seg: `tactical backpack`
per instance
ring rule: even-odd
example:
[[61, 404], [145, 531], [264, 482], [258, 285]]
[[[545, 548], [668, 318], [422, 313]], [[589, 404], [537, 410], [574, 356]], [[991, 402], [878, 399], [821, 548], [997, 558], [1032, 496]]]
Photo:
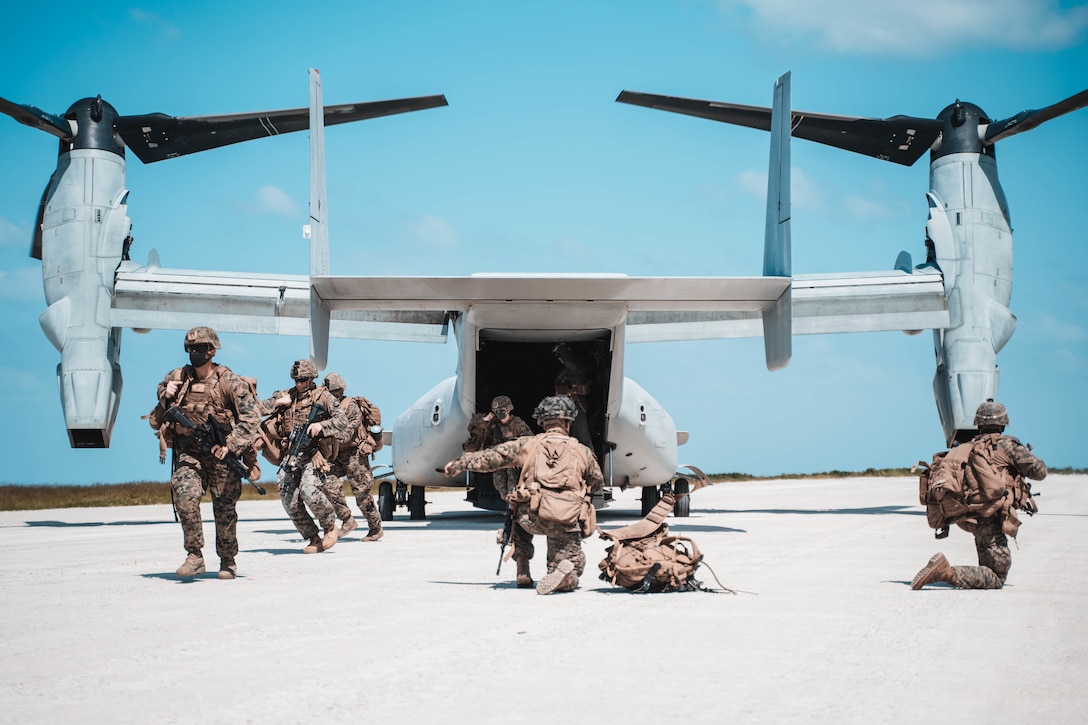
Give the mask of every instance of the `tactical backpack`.
[[383, 447], [382, 435], [372, 435], [371, 428], [375, 426], [381, 427], [381, 413], [379, 407], [363, 396], [353, 396], [362, 414], [359, 425], [348, 446], [356, 446], [362, 449], [364, 453], [369, 454], [375, 453]]
[[[606, 551], [607, 556], [599, 564], [601, 579], [636, 593], [648, 593], [678, 591], [711, 591], [694, 578], [699, 565], [705, 565], [717, 582], [717, 578], [705, 563], [697, 545], [688, 537], [670, 535], [664, 520], [675, 504], [675, 497], [672, 493], [663, 495], [660, 501], [645, 518], [634, 524], [610, 531], [599, 530], [600, 538], [614, 542]], [[718, 583], [723, 591], [734, 592]]]
[[1002, 513], [1004, 533], [1015, 537], [1020, 523], [1015, 510], [1020, 509], [1032, 516], [1038, 509], [1031, 495], [1030, 485], [1021, 477], [996, 464], [994, 457], [1001, 434], [989, 433], [934, 455], [930, 464], [920, 461], [912, 468], [912, 473], [921, 470], [919, 477], [919, 500], [926, 508], [927, 521], [938, 539], [947, 537], [952, 524], [971, 526], [982, 518]]
[[595, 509], [586, 499], [586, 488], [579, 464], [583, 462], [579, 450], [580, 442], [564, 434], [547, 433], [536, 437], [531, 441], [526, 463], [522, 471], [517, 487], [512, 495], [512, 502], [520, 504], [528, 504], [529, 511], [543, 520], [569, 526], [583, 522], [583, 534], [588, 536], [595, 528]]

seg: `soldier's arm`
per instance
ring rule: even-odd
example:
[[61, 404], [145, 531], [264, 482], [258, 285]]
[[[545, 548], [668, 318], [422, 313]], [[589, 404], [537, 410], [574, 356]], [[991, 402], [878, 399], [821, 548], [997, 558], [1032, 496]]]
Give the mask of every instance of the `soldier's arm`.
[[261, 416], [268, 416], [273, 414], [277, 411], [278, 407], [276, 403], [277, 399], [283, 396], [286, 391], [280, 390], [282, 391], [277, 391], [270, 397], [258, 402], [258, 411]]
[[[172, 399], [176, 396], [181, 377], [180, 368], [173, 370], [167, 374], [157, 387], [157, 398], [159, 402], [164, 408], [168, 408]], [[169, 383], [174, 383], [173, 387]], [[172, 387], [172, 391], [168, 390]]]
[[232, 455], [240, 455], [242, 451], [252, 446], [257, 437], [261, 418], [259, 407], [260, 403], [250, 388], [248, 383], [240, 377], [232, 374], [228, 383], [230, 385], [235, 407], [236, 420], [234, 428], [227, 438], [227, 448]]
[[1022, 477], [1038, 481], [1043, 480], [1049, 472], [1044, 462], [1033, 454], [1029, 448], [1020, 443], [1017, 438], [1007, 437], [1002, 440], [1003, 446]]
[[335, 415], [322, 425], [325, 434], [333, 437], [341, 443], [349, 443], [363, 418], [363, 413], [355, 399], [346, 399], [339, 403], [337, 410], [340, 415]]
[[494, 447], [479, 451], [466, 453], [446, 465], [445, 472], [447, 476], [452, 476], [466, 470], [477, 472], [491, 472], [505, 468], [516, 467], [520, 452], [530, 437], [524, 437], [502, 443]]

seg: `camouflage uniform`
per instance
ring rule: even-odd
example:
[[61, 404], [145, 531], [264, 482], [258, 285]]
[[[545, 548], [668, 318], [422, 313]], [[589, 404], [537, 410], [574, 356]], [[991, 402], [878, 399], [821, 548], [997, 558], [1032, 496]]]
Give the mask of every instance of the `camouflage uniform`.
[[[200, 451], [192, 444], [189, 432], [183, 426], [166, 423], [164, 427], [173, 425], [172, 440], [174, 459], [171, 483], [175, 509], [182, 527], [184, 546], [193, 565], [186, 572], [179, 568], [179, 575], [192, 576], [204, 570], [202, 552], [204, 537], [200, 503], [205, 492], [210, 490], [216, 533], [216, 551], [221, 561], [221, 572], [231, 572], [221, 578], [233, 578], [238, 550], [236, 504], [241, 495], [241, 479], [212, 454]], [[213, 363], [203, 379], [192, 364], [170, 371], [158, 386], [157, 397], [163, 410], [175, 404], [187, 418], [199, 427], [212, 416], [229, 432], [226, 439], [227, 454], [237, 458], [253, 445], [260, 420], [257, 402], [248, 382], [224, 366]], [[180, 384], [171, 397], [166, 397], [171, 382]], [[214, 347], [219, 348], [217, 335]]]
[[[526, 485], [536, 479], [535, 472], [537, 447], [544, 439], [562, 437], [575, 443], [574, 447], [568, 448], [565, 455], [578, 457], [576, 467], [585, 492], [595, 492], [603, 488], [603, 476], [598, 463], [591, 450], [565, 435], [562, 428], [549, 427], [550, 421], [537, 417], [545, 423], [546, 432], [533, 436], [521, 437], [479, 452], [467, 452], [447, 466], [447, 475], [455, 475], [464, 470], [490, 472], [508, 468], [522, 468], [519, 485]], [[581, 546], [583, 535], [581, 523], [566, 525], [542, 518], [532, 511], [528, 505], [510, 501], [515, 525], [512, 535], [516, 557], [521, 557], [527, 562], [535, 552], [531, 538], [533, 534], [546, 535], [548, 544], [547, 559], [548, 575], [541, 581], [542, 586], [555, 571], [571, 572], [574, 576], [565, 580], [559, 588], [542, 591], [538, 585], [538, 593], [573, 590], [585, 567], [585, 556]]]
[[[339, 455], [332, 461], [327, 477], [341, 491], [341, 478], [346, 476], [357, 504], [368, 524], [369, 530], [364, 540], [372, 541], [381, 538], [382, 532], [381, 518], [373, 496], [374, 481], [370, 466], [370, 456], [374, 449], [374, 444], [365, 425], [364, 414], [357, 397], [343, 397], [343, 389], [329, 388], [334, 396], [339, 398], [339, 406], [344, 415], [344, 427], [339, 433], [339, 437], [347, 442], [341, 445]], [[371, 405], [372, 409], [377, 410], [376, 406]], [[374, 424], [380, 425], [380, 419]]]
[[[326, 535], [336, 531], [336, 512], [325, 491], [325, 482], [322, 473], [315, 470], [313, 458], [317, 450], [315, 445], [303, 452], [296, 463], [282, 466], [276, 476], [282, 505], [300, 534], [314, 544], [318, 538], [319, 530], [309, 512], [315, 517]], [[281, 445], [286, 456], [287, 440], [296, 425], [305, 424], [312, 404], [320, 404], [329, 412], [330, 418], [322, 422], [322, 436], [337, 439], [337, 434], [344, 426], [343, 414], [338, 411], [336, 399], [326, 389], [317, 387], [311, 379], [307, 390], [299, 391], [297, 386], [277, 392], [260, 403], [261, 413], [273, 417]], [[276, 401], [285, 395], [290, 397], [290, 404], [279, 407]]]
[[[338, 455], [331, 462], [326, 478], [338, 494], [342, 493], [341, 477], [347, 477], [358, 507], [368, 522], [368, 532], [363, 541], [375, 541], [383, 537], [381, 518], [373, 498], [373, 478], [370, 468], [370, 459], [373, 452], [381, 448], [381, 436], [371, 432], [371, 426], [381, 427], [381, 410], [363, 396], [345, 397], [346, 383], [340, 373], [328, 372], [323, 384], [338, 401], [339, 409], [343, 414], [343, 427], [337, 431], [337, 436], [342, 442]], [[344, 510], [350, 512], [345, 501], [343, 505]], [[352, 519], [351, 529], [355, 529], [355, 523]]]
[[[956, 525], [973, 534], [980, 566], [953, 566], [956, 580], [953, 585], [961, 588], [978, 589], [1002, 589], [1011, 565], [1011, 554], [1003, 527], [1003, 518], [1000, 514], [979, 519], [977, 523], [963, 522]], [[1045, 463], [1012, 436], [1001, 436], [997, 441], [997, 461], [1012, 474], [1035, 480], [1043, 480], [1048, 473]]]
[[[495, 416], [490, 421], [484, 420], [486, 414], [474, 414], [468, 426], [470, 438], [464, 445], [464, 450], [472, 452], [495, 446], [503, 442], [526, 436], [532, 436], [533, 432], [526, 422], [519, 417], [511, 414], [508, 422], [503, 423]], [[506, 502], [509, 493], [515, 488], [520, 472], [517, 468], [512, 469], [501, 469], [494, 472], [493, 481], [495, 488], [501, 498]]]
[[[964, 589], [1002, 589], [1011, 566], [1011, 555], [1005, 530], [1005, 516], [1000, 512], [994, 515], [956, 523], [959, 527], [973, 534], [979, 562], [979, 566], [950, 566], [942, 553], [935, 555], [912, 581], [912, 588], [918, 589], [930, 582], [942, 581]], [[1046, 465], [1015, 437], [1002, 435], [994, 439], [993, 458], [996, 466], [1006, 471], [1010, 477], [1043, 480], [1048, 473]], [[969, 443], [960, 445], [974, 445], [987, 433], [1000, 432], [1009, 421], [1003, 405], [988, 401], [980, 405], [975, 421], [976, 425], [987, 422], [987, 416], [997, 422], [995, 426], [980, 427], [980, 433]]]

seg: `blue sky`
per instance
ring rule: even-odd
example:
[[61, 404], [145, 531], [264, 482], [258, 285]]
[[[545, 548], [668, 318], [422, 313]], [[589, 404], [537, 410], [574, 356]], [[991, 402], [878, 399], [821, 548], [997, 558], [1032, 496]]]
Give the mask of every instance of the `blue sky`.
[[[1088, 4], [1034, 0], [918, 0], [907, 5], [856, 0], [683, 0], [531, 3], [480, 0], [459, 2], [327, 2], [308, 10], [298, 3], [186, 3], [167, 10], [111, 2], [23, 4], [5, 9], [2, 97], [59, 114], [78, 98], [100, 94], [123, 114], [202, 115], [306, 106], [308, 67], [321, 69], [326, 104], [445, 93], [450, 107], [327, 129], [329, 214], [333, 273], [462, 275], [474, 272], [620, 272], [632, 275], [757, 275], [761, 269], [768, 139], [765, 133], [614, 103], [621, 89], [769, 106], [775, 77], [791, 70], [794, 109], [855, 116], [933, 116], [957, 98], [977, 103], [996, 119], [1056, 102], [1088, 87]], [[795, 338], [791, 366], [774, 374], [765, 370], [761, 340], [629, 345], [626, 372], [664, 405], [691, 438], [679, 458], [708, 470], [766, 474], [908, 466], [944, 444], [931, 390], [933, 363], [931, 335], [878, 334]], [[1087, 467], [1088, 247], [1083, 220], [1088, 161], [1088, 111], [1081, 110], [999, 143], [997, 159], [1014, 226], [1016, 334], [1000, 356], [1000, 399], [1010, 407], [1011, 427], [1053, 466]], [[44, 304], [39, 263], [27, 256], [38, 199], [55, 165], [56, 139], [4, 117], [0, 119], [0, 380], [0, 483], [86, 483], [168, 479], [143, 415], [154, 405], [154, 384], [185, 359], [179, 331], [123, 336], [124, 394], [110, 450], [69, 450], [53, 373], [59, 357], [37, 325]], [[300, 231], [308, 216], [308, 136], [301, 132], [144, 166], [130, 153], [127, 166], [136, 260], [157, 249], [166, 267], [305, 273], [309, 253]], [[908, 168], [800, 141], [792, 144], [794, 273], [890, 269], [900, 249], [922, 256], [929, 157]], [[454, 346], [333, 340], [329, 367], [381, 406], [388, 422], [455, 367]], [[287, 384], [290, 362], [308, 353], [307, 339], [225, 335], [219, 361], [258, 379], [262, 396]]]

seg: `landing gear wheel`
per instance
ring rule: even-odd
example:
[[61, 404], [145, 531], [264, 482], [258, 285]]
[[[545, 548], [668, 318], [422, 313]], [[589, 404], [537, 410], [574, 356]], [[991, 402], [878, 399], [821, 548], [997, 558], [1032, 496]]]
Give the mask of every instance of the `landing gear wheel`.
[[382, 521], [389, 521], [393, 520], [394, 506], [395, 503], [392, 484], [391, 482], [386, 481], [380, 483], [379, 487], [378, 504], [379, 514]]
[[690, 490], [689, 481], [685, 478], [676, 478], [676, 480], [673, 485], [675, 494], [677, 498], [673, 511], [674, 517], [690, 517]]
[[410, 517], [411, 520], [423, 520], [426, 518], [425, 507], [425, 486], [412, 486], [408, 498]]
[[660, 500], [661, 495], [659, 489], [655, 486], [648, 486], [642, 488], [641, 508], [643, 517], [647, 516]]

